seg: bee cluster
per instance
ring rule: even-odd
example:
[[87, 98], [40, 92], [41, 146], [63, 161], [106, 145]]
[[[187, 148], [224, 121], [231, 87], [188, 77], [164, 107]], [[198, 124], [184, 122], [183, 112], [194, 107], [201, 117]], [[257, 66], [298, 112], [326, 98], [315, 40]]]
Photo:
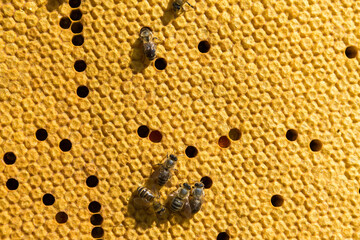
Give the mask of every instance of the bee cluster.
[[180, 184], [177, 190], [169, 194], [165, 204], [162, 204], [159, 199], [159, 195], [160, 189], [168, 183], [171, 177], [178, 159], [174, 154], [168, 155], [163, 163], [157, 164], [158, 168], [151, 174], [149, 181], [149, 189], [139, 185], [136, 191], [136, 196], [133, 201], [137, 207], [145, 206], [149, 209], [151, 207], [158, 217], [164, 217], [166, 212], [171, 214], [178, 213], [187, 218], [191, 218], [195, 214], [200, 211], [203, 202], [204, 194], [204, 184], [201, 182], [196, 182], [192, 188], [188, 183]]

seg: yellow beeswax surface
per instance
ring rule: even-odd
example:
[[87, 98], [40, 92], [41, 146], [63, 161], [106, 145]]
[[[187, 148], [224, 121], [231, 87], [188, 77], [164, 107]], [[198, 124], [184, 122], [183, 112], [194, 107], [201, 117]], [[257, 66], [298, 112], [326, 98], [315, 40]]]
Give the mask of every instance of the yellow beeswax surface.
[[[82, 0], [80, 6], [72, 8], [68, 0], [0, 0], [0, 239], [9, 239], [93, 239], [93, 227], [101, 227], [104, 233], [102, 239], [219, 239], [306, 239], [360, 239], [359, 149], [360, 105], [359, 70], [360, 2], [355, 0], [261, 0], [188, 0], [194, 9], [184, 4], [185, 11], [175, 18], [168, 0]], [[148, 209], [135, 209], [131, 201], [135, 188], [145, 183], [155, 165], [162, 162], [169, 153], [177, 154], [179, 159], [170, 185], [160, 190], [160, 201], [164, 203], [167, 195], [184, 182], [194, 183], [207, 175], [214, 182], [210, 189], [205, 189], [205, 201], [200, 212], [188, 220], [177, 214], [162, 222]], [[152, 28], [157, 46], [157, 58], [164, 58], [167, 64], [164, 70], [156, 70], [155, 63], [145, 59], [138, 33], [144, 25]], [[93, 200], [101, 204], [102, 225], [94, 226], [90, 220], [93, 213], [87, 208]], [[143, 125], [162, 134], [161, 142], [139, 137], [137, 129]], [[81, 21], [73, 21], [68, 29], [60, 27], [60, 19], [69, 16], [74, 8], [82, 12]], [[78, 23], [83, 25], [81, 32], [85, 42], [79, 47], [72, 43]], [[96, 187], [88, 187], [85, 180], [93, 174], [100, 181]], [[197, 47], [202, 40], [210, 43], [210, 50], [203, 54]], [[43, 203], [43, 195], [52, 194], [56, 201], [48, 207]], [[84, 99], [77, 95], [78, 86], [87, 86], [89, 93]], [[67, 138], [72, 144], [70, 151], [61, 151], [60, 142]], [[44, 141], [37, 140], [37, 129], [46, 129], [48, 136]], [[7, 164], [4, 157], [9, 151], [17, 156], [14, 164]], [[196, 156], [189, 158], [185, 150], [192, 145], [199, 151]], [[74, 66], [79, 59], [86, 63], [86, 69], [79, 73]], [[6, 183], [12, 178], [19, 182], [18, 189], [10, 190]], [[59, 223], [56, 216], [60, 212], [67, 213], [66, 223]], [[312, 151], [311, 140], [319, 140], [315, 148], [322, 144], [320, 151]], [[240, 139], [235, 141], [230, 129], [240, 130]], [[287, 133], [291, 128], [295, 141]]]

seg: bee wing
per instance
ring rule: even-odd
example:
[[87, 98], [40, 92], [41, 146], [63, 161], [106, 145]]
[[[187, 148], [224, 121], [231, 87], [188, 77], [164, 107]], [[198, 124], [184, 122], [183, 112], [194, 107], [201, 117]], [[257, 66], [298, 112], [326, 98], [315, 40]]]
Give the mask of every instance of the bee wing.
[[145, 199], [138, 197], [134, 197], [133, 202], [134, 200], [134, 207], [138, 209], [142, 209], [151, 207], [150, 206], [150, 203]]
[[192, 214], [191, 211], [192, 211], [190, 206], [189, 201], [187, 198], [182, 209], [181, 210], [180, 214], [184, 217], [188, 219], [191, 218]]

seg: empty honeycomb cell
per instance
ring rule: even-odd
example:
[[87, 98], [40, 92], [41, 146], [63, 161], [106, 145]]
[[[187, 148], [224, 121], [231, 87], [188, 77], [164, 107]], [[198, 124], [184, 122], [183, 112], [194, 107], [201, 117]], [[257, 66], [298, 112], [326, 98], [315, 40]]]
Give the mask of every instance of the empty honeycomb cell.
[[236, 141], [240, 139], [241, 137], [241, 132], [240, 130], [236, 128], [232, 128], [229, 132], [229, 138], [234, 141]]
[[315, 152], [317, 152], [321, 150], [322, 148], [322, 142], [320, 140], [316, 139], [315, 139], [311, 141], [310, 144], [310, 149]]
[[100, 212], [101, 208], [101, 204], [100, 203], [96, 201], [92, 201], [89, 205], [88, 208], [90, 212], [95, 213]]
[[82, 72], [85, 71], [85, 70], [87, 66], [85, 62], [86, 61], [80, 60], [76, 60], [78, 61], [75, 61], [74, 65], [74, 69], [78, 72]]
[[198, 152], [197, 148], [193, 146], [188, 146], [185, 151], [186, 156], [190, 158], [193, 158], [197, 156]]
[[66, 213], [62, 211], [60, 212], [59, 212], [55, 215], [55, 219], [59, 224], [63, 224], [67, 222], [68, 221], [68, 217], [67, 213]]
[[226, 136], [221, 136], [218, 141], [218, 145], [222, 148], [227, 148], [229, 147], [231, 142], [230, 143], [230, 139]]
[[64, 152], [67, 152], [71, 150], [72, 146], [72, 145], [71, 141], [67, 139], [63, 139], [63, 141], [62, 139], [59, 145], [60, 149]]
[[103, 221], [103, 217], [99, 214], [95, 214], [91, 216], [90, 221], [92, 225], [101, 225]]
[[53, 205], [55, 202], [55, 197], [51, 194], [47, 193], [46, 195], [45, 193], [42, 199], [42, 200], [44, 204], [44, 205], [49, 206]]
[[59, 24], [61, 28], [66, 29], [70, 28], [71, 24], [71, 22], [70, 18], [66, 17], [62, 17], [60, 20]]
[[84, 42], [84, 38], [83, 35], [74, 35], [72, 39], [72, 42], [74, 46], [82, 46]]
[[162, 133], [160, 131], [156, 130], [152, 131], [151, 130], [151, 134], [150, 132], [149, 137], [150, 141], [155, 142], [153, 143], [157, 143], [161, 142], [162, 138]]
[[44, 129], [38, 129], [35, 134], [37, 139], [37, 140], [41, 141], [45, 141], [47, 139], [48, 135], [47, 131]]
[[16, 155], [12, 152], [8, 152], [4, 154], [3, 159], [4, 163], [8, 165], [11, 165], [15, 163], [16, 161]]
[[144, 138], [148, 137], [150, 131], [148, 127], [144, 125], [143, 125], [139, 127], [137, 131], [137, 133], [140, 138]]
[[72, 10], [70, 14], [70, 16], [71, 20], [76, 21], [80, 20], [82, 16], [82, 13], [80, 9], [74, 9], [76, 10]]
[[296, 140], [298, 136], [298, 132], [297, 131], [293, 129], [289, 129], [286, 133], [286, 138], [290, 141], [294, 141]]
[[83, 26], [81, 22], [73, 22], [71, 25], [71, 30], [74, 34], [78, 34], [82, 32], [83, 30]]
[[354, 58], [356, 57], [358, 52], [358, 48], [354, 46], [350, 46], [346, 48], [345, 51], [345, 55], [349, 58]]
[[88, 96], [89, 92], [89, 91], [88, 87], [81, 85], [83, 86], [79, 86], [77, 89], [77, 95], [81, 98], [86, 98]]
[[213, 183], [212, 179], [210, 177], [206, 176], [205, 176], [201, 178], [200, 183], [201, 181], [204, 185], [204, 188], [207, 189], [211, 188], [211, 187]]
[[167, 61], [163, 58], [157, 58], [155, 61], [154, 65], [156, 69], [160, 70], [164, 70], [167, 66]]
[[98, 178], [94, 175], [89, 176], [86, 180], [86, 185], [91, 188], [95, 187], [97, 186], [99, 182]]
[[230, 238], [230, 237], [226, 232], [222, 232], [218, 234], [216, 240], [229, 240]]
[[16, 179], [12, 178], [11, 178], [9, 179], [8, 179], [6, 183], [6, 187], [10, 190], [16, 190], [18, 188], [19, 184], [19, 183]]
[[76, 8], [80, 7], [81, 3], [81, 0], [69, 0], [69, 4], [71, 8]]
[[273, 195], [271, 198], [271, 203], [274, 207], [278, 207], [282, 206], [284, 202], [284, 198], [280, 195]]
[[91, 232], [91, 236], [94, 238], [100, 238], [104, 236], [104, 231], [102, 227], [94, 227]]
[[211, 47], [209, 42], [205, 40], [204, 40], [200, 42], [199, 42], [198, 46], [198, 50], [202, 53], [206, 53], [209, 52], [210, 48]]

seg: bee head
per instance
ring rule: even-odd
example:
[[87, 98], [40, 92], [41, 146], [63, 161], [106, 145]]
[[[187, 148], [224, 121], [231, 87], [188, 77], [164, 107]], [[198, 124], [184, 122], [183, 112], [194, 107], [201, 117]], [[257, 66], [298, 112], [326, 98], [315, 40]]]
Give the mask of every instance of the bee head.
[[185, 189], [190, 190], [191, 190], [191, 186], [187, 183], [184, 183], [183, 186]]
[[169, 156], [169, 160], [170, 159], [174, 161], [177, 161], [178, 159], [174, 154], [170, 154]]
[[195, 183], [195, 187], [198, 188], [203, 188], [204, 186], [204, 184], [200, 182], [196, 182], [198, 183]]

